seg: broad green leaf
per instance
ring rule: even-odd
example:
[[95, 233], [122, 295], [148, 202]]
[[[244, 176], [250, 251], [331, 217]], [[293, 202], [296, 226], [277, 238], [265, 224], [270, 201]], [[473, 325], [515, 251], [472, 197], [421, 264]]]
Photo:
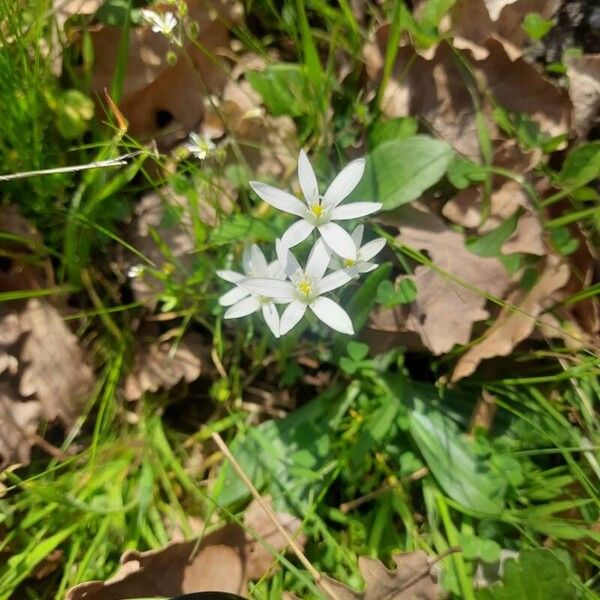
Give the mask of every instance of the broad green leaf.
[[359, 332], [365, 324], [375, 303], [377, 287], [388, 277], [391, 270], [391, 263], [383, 263], [379, 268], [368, 275], [360, 289], [352, 297], [346, 306], [348, 312], [352, 319], [355, 331]]
[[210, 237], [211, 242], [217, 244], [223, 244], [242, 241], [257, 241], [272, 242], [275, 238], [275, 234], [272, 228], [265, 222], [256, 218], [243, 214], [235, 214], [222, 222], [212, 233]]
[[363, 360], [367, 356], [369, 352], [369, 346], [363, 343], [352, 341], [347, 344], [347, 352], [349, 357], [356, 362]]
[[377, 302], [389, 308], [399, 304], [406, 304], [411, 302], [416, 298], [417, 290], [416, 283], [409, 277], [400, 280], [397, 287], [389, 280], [384, 281], [378, 286], [376, 298]]
[[368, 139], [370, 148], [373, 149], [380, 144], [392, 140], [404, 139], [416, 135], [418, 128], [418, 124], [416, 120], [410, 117], [400, 117], [385, 121], [377, 121], [370, 132]]
[[475, 182], [482, 182], [486, 180], [489, 170], [485, 165], [481, 165], [470, 160], [459, 157], [455, 157], [451, 162], [448, 168], [448, 178], [451, 184], [458, 189], [465, 189]]
[[517, 227], [518, 222], [521, 215], [521, 211], [516, 211], [514, 214], [503, 222], [497, 227], [491, 231], [481, 236], [472, 238], [466, 241], [465, 245], [469, 251], [478, 256], [485, 257], [497, 257], [502, 256], [501, 247], [509, 237], [513, 234]]
[[568, 188], [577, 188], [586, 184], [600, 176], [600, 141], [596, 141], [580, 146], [569, 153], [557, 178], [557, 183], [563, 187]]
[[307, 105], [303, 99], [307, 96], [304, 73], [301, 66], [297, 64], [276, 64], [268, 67], [261, 71], [250, 71], [245, 75], [251, 85], [261, 96], [268, 111], [275, 116], [285, 115], [296, 116], [307, 114]]
[[504, 575], [501, 583], [497, 583], [488, 588], [477, 591], [476, 596], [477, 600], [572, 600], [577, 597], [577, 591], [575, 587], [569, 580], [568, 572], [564, 563], [549, 550], [539, 548], [530, 550], [522, 550], [518, 560], [512, 559], [507, 560], [504, 566]]
[[471, 443], [461, 436], [454, 422], [436, 412], [426, 413], [419, 409], [414, 409], [410, 416], [410, 432], [423, 456], [428, 467], [440, 486], [448, 496], [469, 510], [489, 515], [499, 515], [503, 508], [503, 496], [501, 487], [492, 473], [481, 460], [476, 457]]
[[439, 181], [445, 174], [453, 156], [452, 147], [445, 142], [421, 135], [382, 143], [369, 153], [363, 179], [351, 197], [368, 201], [379, 200], [383, 205], [383, 210], [391, 210], [416, 199], [426, 190]]

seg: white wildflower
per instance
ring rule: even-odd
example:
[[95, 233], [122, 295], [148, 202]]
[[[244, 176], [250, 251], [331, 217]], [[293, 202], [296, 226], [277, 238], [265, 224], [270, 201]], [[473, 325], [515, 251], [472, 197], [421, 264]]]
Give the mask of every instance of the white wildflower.
[[334, 267], [346, 270], [352, 278], [358, 278], [360, 274], [367, 273], [377, 268], [377, 264], [370, 262], [384, 247], [386, 243], [385, 238], [377, 238], [361, 246], [364, 230], [364, 225], [358, 225], [351, 235], [354, 242], [356, 250], [356, 259], [345, 259], [334, 261]]
[[282, 238], [282, 243], [290, 249], [307, 238], [312, 231], [316, 228], [329, 248], [344, 259], [356, 260], [356, 246], [350, 235], [334, 221], [348, 220], [366, 216], [381, 209], [382, 204], [374, 202], [356, 202], [339, 206], [356, 186], [364, 173], [365, 163], [364, 159], [354, 160], [339, 173], [322, 196], [319, 193], [316, 176], [305, 152], [301, 149], [299, 158], [298, 173], [299, 181], [306, 203], [302, 203], [299, 199], [289, 193], [266, 184], [258, 182], [250, 182], [251, 187], [263, 200], [280, 210], [299, 216], [300, 220], [290, 226]]
[[176, 17], [172, 12], [168, 11], [162, 14], [160, 14], [152, 10], [144, 9], [141, 12], [143, 17], [151, 26], [152, 31], [163, 35], [169, 37], [177, 25], [178, 22]]
[[127, 276], [130, 278], [136, 278], [140, 276], [144, 273], [145, 269], [144, 265], [138, 264], [133, 264], [127, 271]]
[[283, 335], [291, 330], [301, 319], [308, 308], [323, 322], [334, 330], [351, 335], [354, 331], [350, 317], [337, 303], [323, 295], [347, 283], [352, 277], [344, 270], [337, 271], [324, 276], [330, 261], [330, 252], [322, 239], [318, 239], [312, 249], [305, 269], [302, 269], [297, 260], [281, 240], [277, 240], [277, 254], [288, 280], [283, 281], [272, 278], [251, 278], [241, 281], [239, 285], [258, 295], [272, 297], [275, 302], [288, 304], [281, 317], [279, 333]]
[[208, 137], [199, 135], [199, 134], [192, 132], [189, 137], [189, 141], [185, 144], [185, 148], [199, 160], [204, 160], [212, 150], [214, 150], [216, 146]]
[[249, 277], [271, 278], [275, 281], [284, 279], [285, 275], [278, 259], [268, 265], [263, 253], [257, 245], [245, 248], [243, 258], [243, 266], [244, 274], [229, 270], [218, 270], [217, 275], [227, 281], [237, 285], [226, 293], [219, 299], [219, 305], [229, 307], [224, 316], [225, 319], [239, 318], [261, 310], [264, 320], [277, 339], [280, 335], [279, 326], [279, 314], [271, 297], [250, 291], [246, 288], [240, 287], [239, 283]]

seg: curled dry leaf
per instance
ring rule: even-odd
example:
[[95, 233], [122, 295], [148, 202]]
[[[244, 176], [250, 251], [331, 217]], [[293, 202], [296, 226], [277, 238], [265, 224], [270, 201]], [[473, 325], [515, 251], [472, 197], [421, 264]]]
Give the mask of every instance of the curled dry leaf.
[[160, 389], [169, 389], [181, 381], [191, 382], [198, 378], [201, 372], [202, 364], [201, 358], [202, 342], [200, 336], [190, 333], [185, 336], [176, 347], [172, 343], [156, 341], [142, 348], [138, 348], [135, 355], [133, 368], [126, 378], [124, 385], [124, 393], [127, 400], [137, 400], [146, 392], [156, 392]]
[[[496, 138], [497, 127], [491, 117], [492, 107], [487, 98], [477, 89], [488, 92], [503, 106], [510, 111], [524, 113], [537, 123], [543, 132], [553, 136], [568, 133], [571, 123], [571, 104], [566, 92], [544, 78], [538, 70], [517, 54], [512, 52], [498, 39], [485, 35], [477, 43], [464, 45], [464, 58], [472, 64], [477, 86], [447, 42], [440, 43], [427, 59], [417, 53], [415, 48], [404, 42], [398, 50], [392, 72], [381, 99], [381, 110], [387, 117], [421, 116], [436, 135], [448, 141], [462, 154], [475, 159], [480, 156], [479, 141], [477, 133], [475, 103], [472, 94], [477, 94], [477, 102], [486, 123], [489, 137]], [[373, 39], [364, 47], [364, 55], [371, 93], [380, 88], [390, 29], [388, 25], [384, 25], [375, 32]]]
[[[160, 549], [147, 552], [128, 551], [121, 558], [121, 569], [107, 582], [96, 581], [80, 584], [67, 592], [66, 600], [117, 600], [161, 596], [172, 597], [186, 593], [205, 591], [217, 591], [246, 594], [248, 579], [259, 579], [277, 559], [248, 532], [237, 525], [227, 525], [203, 538], [199, 544], [196, 540], [172, 543]], [[258, 503], [254, 500], [247, 509], [244, 523], [275, 552], [285, 552], [286, 540], [275, 528], [270, 520], [266, 519]], [[291, 536], [300, 528], [300, 520], [285, 514], [277, 514], [278, 519]]]
[[390, 570], [379, 560], [364, 556], [359, 558], [359, 569], [365, 583], [365, 592], [358, 592], [350, 589], [345, 585], [327, 576], [327, 584], [332, 588], [340, 600], [436, 600], [442, 596], [442, 590], [439, 584], [436, 570], [425, 552], [418, 550], [412, 552], [397, 554], [392, 557], [396, 565], [396, 569]]
[[370, 325], [372, 330], [393, 331], [411, 331], [419, 334], [424, 345], [436, 355], [448, 352], [457, 344], [465, 344], [470, 341], [474, 322], [488, 318], [489, 314], [485, 308], [487, 293], [502, 298], [513, 285], [502, 263], [494, 258], [483, 258], [469, 252], [465, 247], [463, 236], [452, 230], [437, 217], [429, 212], [406, 206], [383, 217], [382, 221], [399, 229], [398, 242], [427, 253], [436, 266], [436, 270], [426, 266], [417, 266], [413, 276], [417, 289], [417, 298], [408, 307], [403, 306], [377, 311], [373, 314]]
[[[129, 124], [129, 133], [137, 137], [146, 137], [167, 126], [170, 130], [157, 140], [161, 147], [169, 147], [199, 126], [203, 113], [203, 97], [208, 94], [219, 94], [227, 79], [226, 68], [215, 59], [229, 44], [228, 26], [241, 17], [241, 6], [232, 0], [216, 0], [210, 3], [199, 0], [186, 0], [187, 14], [184, 20], [189, 31], [193, 22], [198, 32], [197, 40], [186, 42], [182, 51], [168, 41], [165, 36], [151, 31], [149, 26], [134, 28], [129, 35], [129, 48], [124, 88], [119, 107]], [[90, 33], [94, 51], [95, 61], [92, 77], [92, 89], [101, 96], [105, 88], [110, 89], [118, 59], [122, 29], [117, 27], [103, 27]], [[174, 62], [170, 57], [173, 52], [176, 57]]]
[[[472, 374], [483, 360], [497, 356], [506, 356], [512, 352], [516, 345], [530, 336], [537, 322], [545, 319], [539, 316], [548, 306], [556, 300], [556, 292], [565, 286], [569, 279], [570, 273], [569, 266], [553, 255], [549, 255], [546, 260], [545, 267], [537, 283], [529, 293], [519, 290], [514, 291], [507, 299], [508, 307], [504, 310], [495, 323], [486, 333], [481, 341], [472, 346], [459, 360], [452, 374], [452, 381], [456, 381]], [[511, 308], [516, 306], [518, 310]]]
[[565, 58], [565, 63], [567, 67], [567, 74], [569, 81], [569, 92], [574, 109], [575, 130], [580, 137], [584, 138], [592, 127], [596, 124], [600, 113], [600, 54]]

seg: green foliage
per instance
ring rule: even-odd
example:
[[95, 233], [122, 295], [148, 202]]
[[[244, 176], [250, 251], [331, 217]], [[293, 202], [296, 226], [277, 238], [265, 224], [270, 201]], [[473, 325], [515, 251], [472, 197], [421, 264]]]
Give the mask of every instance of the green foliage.
[[365, 173], [361, 182], [351, 196], [357, 198], [381, 201], [384, 210], [391, 210], [416, 199], [427, 189], [434, 185], [444, 176], [453, 156], [452, 147], [445, 142], [423, 135], [419, 135], [402, 139], [383, 142], [368, 154]]
[[600, 142], [591, 142], [577, 147], [568, 154], [560, 171], [557, 176], [557, 182], [560, 186], [571, 189], [580, 188], [600, 176]]
[[250, 71], [246, 73], [246, 77], [252, 86], [261, 96], [265, 105], [270, 113], [276, 116], [282, 115], [301, 116], [307, 112], [307, 104], [305, 100], [307, 93], [307, 85], [304, 70], [300, 65], [282, 63], [270, 66], [261, 71]]
[[275, 238], [275, 234], [272, 228], [263, 220], [244, 214], [237, 213], [223, 220], [215, 230], [210, 234], [210, 241], [215, 244], [231, 244], [242, 240], [249, 241], [254, 241], [273, 242]]
[[521, 550], [518, 560], [508, 559], [505, 564], [505, 572], [501, 584], [494, 584], [490, 588], [479, 590], [477, 594], [477, 600], [493, 600], [542, 599], [551, 598], [555, 600], [572, 600], [578, 597], [577, 590], [569, 579], [569, 574], [565, 565], [551, 550], [543, 549]]
[[406, 117], [400, 117], [385, 121], [377, 121], [373, 126], [369, 134], [369, 147], [372, 149], [380, 144], [388, 141], [404, 139], [414, 136], [418, 130], [418, 123], [414, 118]]
[[392, 308], [398, 304], [406, 304], [411, 302], [416, 298], [417, 288], [414, 280], [407, 278], [403, 278], [398, 283], [397, 287], [390, 281], [383, 281], [377, 289], [377, 294], [376, 299], [378, 303], [383, 305], [388, 308]]
[[536, 40], [540, 40], [554, 27], [554, 21], [545, 19], [538, 13], [528, 13], [525, 17], [523, 23], [523, 28], [531, 39]]

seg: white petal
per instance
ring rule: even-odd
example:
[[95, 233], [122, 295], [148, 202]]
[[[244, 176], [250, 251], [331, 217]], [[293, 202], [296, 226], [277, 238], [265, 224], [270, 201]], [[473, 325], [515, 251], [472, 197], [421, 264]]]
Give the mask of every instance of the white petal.
[[364, 231], [364, 227], [361, 223], [361, 225], [358, 225], [352, 233], [351, 236], [354, 242], [357, 249], [360, 248], [362, 241]]
[[315, 243], [312, 248], [308, 258], [305, 273], [308, 277], [320, 280], [323, 276], [330, 262], [330, 253], [323, 240], [320, 237]]
[[280, 335], [284, 335], [288, 332], [299, 322], [306, 312], [307, 305], [296, 300], [290, 303], [283, 312], [280, 323]]
[[258, 276], [263, 277], [267, 276], [267, 262], [263, 253], [257, 245], [253, 244], [251, 248], [252, 274], [254, 276]]
[[226, 312], [223, 319], [241, 318], [240, 317], [246, 316], [257, 311], [260, 307], [260, 302], [258, 298], [254, 296], [249, 296], [230, 307]]
[[290, 252], [289, 248], [282, 243], [282, 240], [278, 239], [276, 241], [276, 253], [279, 261], [287, 277], [291, 277], [300, 267], [298, 262], [294, 255]]
[[318, 201], [319, 197], [318, 185], [316, 177], [313, 169], [304, 150], [300, 150], [298, 165], [298, 173], [299, 183], [307, 203], [310, 206]]
[[330, 218], [333, 220], [346, 220], [363, 217], [376, 212], [382, 208], [382, 204], [373, 202], [355, 202], [342, 206], [338, 206], [331, 211]]
[[324, 277], [318, 284], [318, 294], [324, 294], [338, 288], [352, 280], [354, 276], [350, 269], [341, 269], [333, 272]]
[[283, 235], [281, 239], [282, 242], [288, 249], [295, 246], [306, 239], [314, 229], [314, 225], [303, 219], [301, 219], [289, 227]]
[[349, 234], [340, 226], [333, 222], [329, 222], [317, 227], [324, 240], [331, 250], [343, 258], [355, 259], [357, 251], [354, 242]]
[[365, 159], [357, 159], [348, 164], [336, 177], [327, 190], [324, 195], [324, 201], [326, 205], [337, 206], [343, 199], [347, 197], [350, 193], [357, 185], [363, 175], [365, 167]]
[[239, 287], [235, 287], [227, 292], [222, 296], [220, 298], [218, 303], [222, 306], [230, 306], [238, 302], [250, 294], [249, 290]]
[[229, 270], [217, 270], [216, 272], [219, 277], [224, 280], [232, 283], [236, 283], [240, 281], [245, 278], [245, 275], [240, 273]]
[[358, 273], [367, 273], [376, 269], [379, 265], [374, 263], [368, 262], [362, 262], [357, 264], [356, 269]]
[[272, 302], [268, 303], [264, 303], [262, 306], [262, 313], [265, 321], [275, 337], [278, 338], [280, 337], [280, 322], [279, 315], [275, 306]]
[[307, 212], [306, 206], [297, 198], [289, 193], [264, 183], [258, 182], [250, 182], [250, 185], [260, 198], [274, 207], [280, 210], [302, 217], [306, 216]]
[[276, 260], [268, 264], [267, 270], [269, 278], [273, 278], [282, 280], [285, 279], [285, 274], [279, 260]]
[[309, 305], [314, 314], [323, 322], [336, 331], [351, 335], [355, 333], [349, 316], [337, 303], [330, 299], [325, 297], [318, 297]]
[[241, 281], [239, 285], [253, 293], [261, 296], [285, 300], [286, 299], [293, 299], [294, 286], [289, 282], [271, 278], [249, 278]]
[[362, 246], [359, 250], [359, 257], [361, 261], [368, 261], [378, 254], [385, 246], [386, 242], [384, 238], [377, 238]]
[[244, 271], [244, 273], [248, 276], [252, 275], [252, 251], [251, 246], [245, 244], [244, 247], [242, 259], [242, 263]]

